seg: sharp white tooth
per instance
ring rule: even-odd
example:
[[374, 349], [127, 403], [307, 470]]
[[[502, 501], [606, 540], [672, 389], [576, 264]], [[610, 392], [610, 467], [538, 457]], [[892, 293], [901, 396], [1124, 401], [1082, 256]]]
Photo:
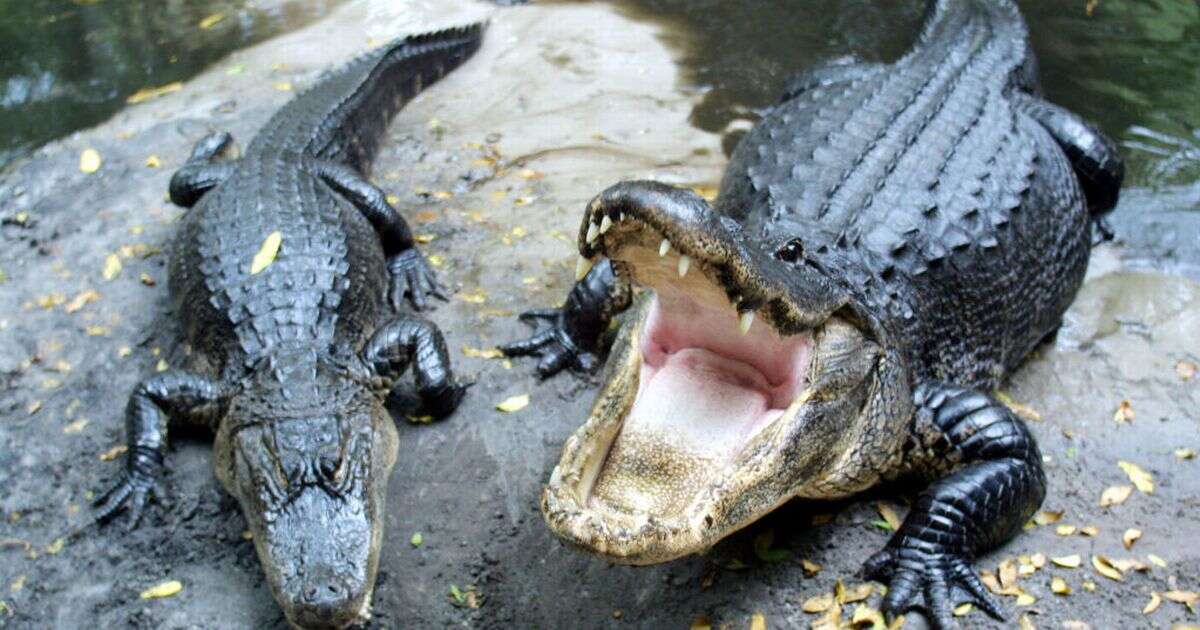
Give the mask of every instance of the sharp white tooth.
[[740, 314], [739, 318], [738, 327], [739, 332], [743, 335], [748, 333], [753, 323], [755, 315], [754, 311], [747, 311]]
[[612, 226], [612, 221], [608, 214], [605, 214], [602, 219], [599, 229], [599, 233], [602, 234], [606, 233]]
[[670, 250], [670, 244], [668, 240], [664, 238], [661, 242], [658, 251], [660, 257], [665, 257]]
[[580, 255], [577, 261], [576, 270], [576, 280], [577, 282], [581, 280], [586, 276], [593, 266], [594, 263], [591, 260]]
[[685, 277], [689, 269], [691, 264], [691, 260], [689, 256], [683, 255], [679, 258], [677, 268], [679, 277]]
[[599, 234], [599, 229], [596, 224], [589, 222], [589, 226], [586, 235], [586, 241], [589, 245], [596, 239]]

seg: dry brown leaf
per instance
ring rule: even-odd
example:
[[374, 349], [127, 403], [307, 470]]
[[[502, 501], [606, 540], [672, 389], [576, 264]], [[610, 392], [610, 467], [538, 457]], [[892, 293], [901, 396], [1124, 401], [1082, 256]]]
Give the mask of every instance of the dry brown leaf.
[[1133, 491], [1133, 486], [1112, 486], [1103, 491], [1100, 501], [1100, 507], [1108, 507], [1122, 504], [1130, 497]]
[[1127, 423], [1132, 421], [1136, 416], [1130, 400], [1127, 399], [1120, 402], [1117, 409], [1114, 414], [1113, 418], [1116, 423]]
[[530, 403], [530, 397], [527, 393], [510, 397], [496, 405], [496, 409], [503, 412], [510, 413], [518, 411], [525, 408]]
[[1052, 578], [1051, 587], [1052, 592], [1058, 595], [1069, 595], [1073, 592], [1064, 579], [1056, 576]]
[[1142, 534], [1141, 530], [1134, 528], [1129, 528], [1124, 533], [1122, 537], [1122, 541], [1125, 548], [1129, 550], [1137, 540], [1141, 538]]
[[1148, 602], [1142, 610], [1143, 615], [1148, 615], [1154, 612], [1160, 605], [1162, 601], [1160, 595], [1156, 592], [1152, 592]]
[[1058, 566], [1066, 568], [1078, 568], [1081, 564], [1081, 557], [1078, 553], [1066, 556], [1058, 557], [1052, 557], [1051, 562]]
[[1099, 555], [1093, 555], [1091, 561], [1092, 565], [1097, 572], [1103, 576], [1116, 581], [1123, 581], [1123, 577], [1121, 573], [1111, 562], [1107, 557]]
[[1126, 461], [1118, 461], [1118, 465], [1126, 474], [1137, 489], [1144, 494], [1152, 494], [1154, 490], [1154, 485], [1153, 476], [1137, 465]]

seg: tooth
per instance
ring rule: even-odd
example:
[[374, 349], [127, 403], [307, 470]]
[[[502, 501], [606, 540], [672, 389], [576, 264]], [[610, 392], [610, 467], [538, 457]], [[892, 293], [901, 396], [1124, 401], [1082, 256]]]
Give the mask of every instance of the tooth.
[[599, 234], [599, 228], [593, 223], [589, 222], [589, 226], [586, 235], [586, 241], [589, 245], [596, 239]]
[[664, 238], [661, 242], [658, 251], [660, 257], [664, 257], [669, 252], [670, 248], [670, 244], [668, 240]]
[[609, 215], [605, 214], [602, 219], [599, 229], [599, 233], [602, 234], [606, 233], [612, 226], [612, 221]]
[[754, 320], [755, 315], [754, 311], [747, 311], [740, 314], [739, 318], [738, 327], [739, 332], [743, 335], [748, 333]]
[[691, 261], [690, 257], [684, 255], [679, 258], [677, 268], [679, 277], [685, 277], [690, 267]]
[[580, 255], [577, 261], [576, 270], [576, 282], [581, 281], [586, 276], [593, 266], [594, 263], [591, 260]]

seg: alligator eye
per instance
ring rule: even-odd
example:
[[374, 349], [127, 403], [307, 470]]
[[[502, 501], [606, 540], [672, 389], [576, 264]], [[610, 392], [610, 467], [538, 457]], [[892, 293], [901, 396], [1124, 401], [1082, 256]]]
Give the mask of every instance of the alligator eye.
[[803, 245], [800, 239], [796, 238], [789, 241], [776, 251], [775, 255], [777, 259], [786, 262], [793, 263], [799, 260], [803, 254]]

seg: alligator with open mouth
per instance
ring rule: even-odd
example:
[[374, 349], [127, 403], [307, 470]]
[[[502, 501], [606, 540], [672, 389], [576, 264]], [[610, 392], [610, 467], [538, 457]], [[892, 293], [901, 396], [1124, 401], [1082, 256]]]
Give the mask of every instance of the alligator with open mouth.
[[216, 133], [202, 139], [170, 183], [171, 200], [188, 209], [170, 253], [170, 294], [191, 352], [189, 369], [164, 371], [139, 383], [126, 410], [127, 461], [119, 481], [97, 501], [102, 522], [128, 507], [131, 527], [137, 525], [148, 499], [165, 500], [164, 472], [168, 420], [215, 431], [214, 470], [221, 483], [240, 503], [271, 590], [291, 625], [307, 628], [342, 627], [368, 619], [380, 551], [388, 476], [397, 458], [398, 434], [383, 399], [411, 363], [419, 396], [428, 414], [445, 415], [457, 408], [466, 388], [453, 377], [443, 336], [433, 323], [401, 310], [406, 296], [418, 310], [441, 292], [404, 219], [366, 175], [391, 119], [410, 99], [471, 56], [481, 44], [481, 25], [397, 39], [328, 74], [276, 113], [257, 134], [243, 157], [235, 158], [230, 134]]
[[554, 533], [576, 546], [619, 563], [652, 564], [702, 551], [793, 498], [828, 499], [852, 495], [885, 481], [912, 477], [929, 482], [886, 547], [866, 562], [865, 573], [890, 585], [881, 607], [891, 615], [920, 608], [936, 627], [953, 626], [952, 605], [969, 600], [998, 618], [1003, 611], [972, 569], [973, 558], [1016, 534], [1045, 498], [1045, 480], [1039, 448], [1021, 420], [990, 393], [1056, 328], [1085, 276], [1094, 225], [1116, 202], [1124, 170], [1113, 144], [1091, 125], [1040, 96], [1025, 23], [1010, 0], [935, 0], [912, 50], [890, 65], [841, 58], [805, 72], [736, 147], [713, 205], [689, 190], [645, 181], [623, 182], [603, 191], [587, 207], [579, 233], [578, 281], [562, 307], [523, 314], [540, 329], [533, 337], [501, 347], [509, 355], [539, 355], [542, 375], [598, 365], [611, 323], [621, 320], [589, 418], [569, 439], [542, 495], [543, 516]]

